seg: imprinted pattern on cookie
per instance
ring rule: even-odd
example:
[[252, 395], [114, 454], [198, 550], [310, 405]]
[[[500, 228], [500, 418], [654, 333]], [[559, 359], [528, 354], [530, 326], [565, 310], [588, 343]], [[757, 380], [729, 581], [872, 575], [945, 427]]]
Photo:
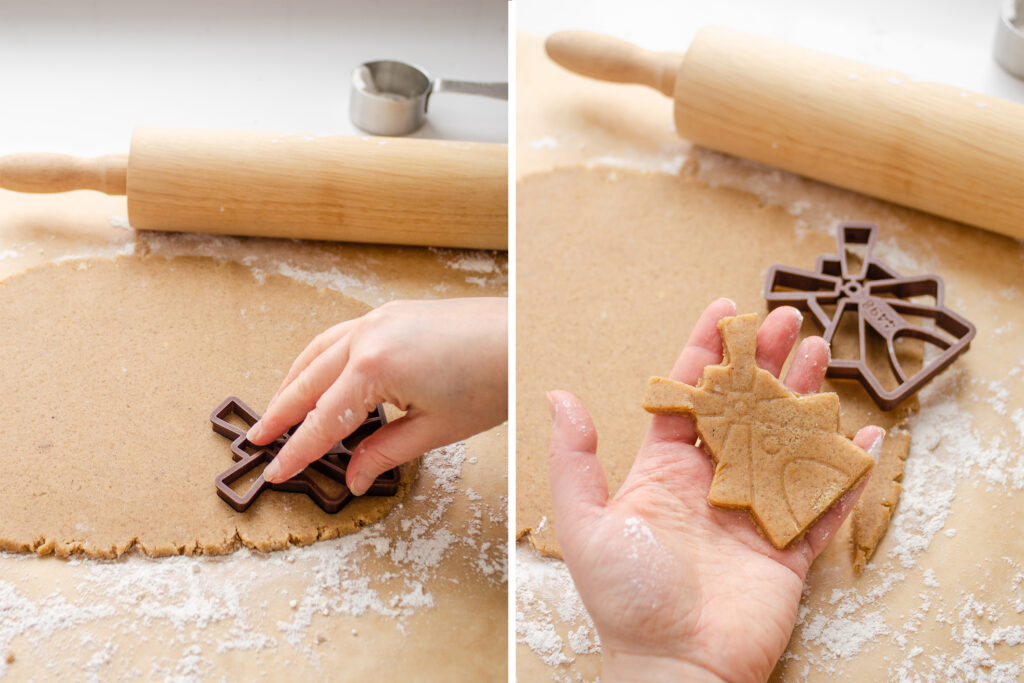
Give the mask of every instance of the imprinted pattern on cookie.
[[[235, 464], [217, 476], [215, 480], [218, 495], [238, 512], [244, 512], [265, 489], [306, 494], [327, 513], [336, 513], [354, 497], [345, 484], [346, 470], [353, 450], [359, 443], [386, 423], [383, 406], [379, 405], [353, 433], [333, 446], [324, 456], [310, 464], [307, 469], [284, 482], [268, 483], [261, 474], [244, 494], [238, 494], [230, 485], [255, 468], [264, 466], [272, 460], [299, 426], [293, 426], [280, 438], [265, 446], [257, 446], [246, 440], [246, 431], [228, 421], [228, 416], [235, 415], [250, 427], [258, 421], [260, 416], [238, 398], [233, 396], [225, 399], [210, 415], [213, 431], [232, 440], [230, 447]], [[382, 496], [396, 495], [399, 484], [399, 470], [395, 468], [379, 475], [365, 495]], [[325, 492], [307, 472], [310, 468], [339, 484], [338, 492], [332, 495]]]
[[782, 549], [804, 533], [840, 496], [857, 484], [873, 465], [873, 458], [839, 433], [839, 401], [833, 392], [800, 396], [789, 390], [773, 375], [757, 366], [755, 357], [757, 318], [754, 314], [720, 320], [724, 354], [722, 365], [706, 366], [696, 387], [660, 377], [651, 378], [643, 404], [648, 413], [691, 416], [701, 441], [715, 462], [715, 474], [707, 500], [718, 507], [747, 510], [772, 544]]
[[[776, 264], [770, 269], [765, 283], [764, 296], [770, 309], [789, 304], [811, 313], [831, 346], [844, 315], [849, 313], [857, 316], [859, 357], [854, 359], [832, 357], [826, 376], [859, 380], [881, 409], [891, 410], [908, 398], [965, 352], [977, 332], [972, 324], [944, 305], [944, 283], [938, 276], [930, 275], [904, 277], [873, 255], [878, 230], [877, 225], [869, 223], [848, 223], [838, 226], [837, 254], [819, 256], [814, 272]], [[942, 350], [939, 354], [910, 376], [899, 363], [894, 342], [901, 337], [917, 338]], [[878, 335], [885, 342], [889, 363], [897, 383], [894, 389], [886, 389], [878, 375], [867, 365], [867, 340], [869, 332]], [[856, 268], [850, 259], [851, 247], [856, 245], [867, 247], [862, 263]], [[935, 330], [907, 322], [906, 315], [934, 319]], [[934, 299], [934, 305], [911, 299], [927, 295]], [[823, 307], [836, 306], [831, 316]]]

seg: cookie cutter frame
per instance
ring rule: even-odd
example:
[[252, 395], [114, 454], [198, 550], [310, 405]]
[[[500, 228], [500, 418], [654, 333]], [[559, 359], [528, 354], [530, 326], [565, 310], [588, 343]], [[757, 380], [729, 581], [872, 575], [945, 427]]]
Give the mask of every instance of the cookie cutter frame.
[[[974, 325], [944, 305], [944, 282], [937, 275], [903, 276], [873, 255], [878, 229], [874, 223], [844, 223], [837, 228], [837, 254], [818, 256], [815, 272], [776, 264], [769, 269], [763, 294], [770, 310], [786, 304], [811, 312], [826, 341], [831, 344], [844, 314], [851, 311], [857, 313], [859, 352], [858, 359], [830, 359], [826, 376], [858, 380], [881, 408], [891, 410], [915, 393], [967, 350], [976, 333]], [[942, 353], [924, 364], [921, 369], [909, 376], [903, 369], [896, 354], [895, 341], [901, 337], [918, 338], [941, 349]], [[895, 389], [887, 390], [866, 362], [868, 331], [876, 333], [886, 342], [889, 364], [898, 383]], [[854, 270], [848, 258], [848, 245], [863, 245], [865, 253], [859, 269]], [[936, 327], [949, 337], [939, 335], [937, 331], [909, 323], [903, 315], [913, 315], [933, 319]], [[932, 305], [909, 300], [921, 296], [932, 296], [936, 303]], [[831, 316], [823, 309], [823, 305], [837, 305]]]
[[[235, 396], [228, 396], [210, 415], [213, 431], [232, 440], [230, 448], [235, 464], [217, 476], [215, 482], [218, 495], [237, 512], [244, 512], [264, 490], [270, 490], [307, 494], [323, 511], [333, 514], [342, 509], [354, 496], [345, 484], [347, 467], [353, 451], [360, 442], [386, 424], [386, 416], [380, 404], [354, 432], [334, 445], [326, 454], [290, 479], [279, 483], [268, 483], [261, 474], [244, 494], [238, 494], [230, 485], [250, 471], [268, 463], [275, 457], [299, 425], [295, 425], [271, 444], [258, 446], [248, 441], [244, 430], [228, 421], [228, 416], [235, 415], [251, 428], [261, 416]], [[394, 468], [377, 477], [365, 495], [380, 496], [396, 495], [401, 477], [398, 468]], [[340, 484], [342, 489], [335, 495], [330, 495], [306, 472], [309, 468]]]

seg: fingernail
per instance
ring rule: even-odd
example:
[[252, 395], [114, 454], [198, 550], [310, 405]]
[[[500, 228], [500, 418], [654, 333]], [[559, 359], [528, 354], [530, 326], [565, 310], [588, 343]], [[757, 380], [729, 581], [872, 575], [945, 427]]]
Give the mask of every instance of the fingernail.
[[867, 450], [868, 454], [877, 462], [880, 456], [885, 435], [885, 431], [881, 429], [881, 433], [875, 440]]
[[259, 438], [259, 433], [261, 429], [261, 421], [258, 421], [251, 426], [246, 435], [247, 440], [254, 443], [254, 439]]
[[274, 458], [264, 469], [263, 474], [263, 478], [270, 483], [279, 483], [280, 481], [279, 476], [281, 472], [281, 467], [278, 459]]
[[735, 301], [730, 298], [726, 297], [722, 297], [722, 299], [730, 303], [732, 308], [734, 312], [737, 310], [737, 305]]
[[373, 482], [374, 478], [365, 470], [358, 470], [354, 476], [350, 486], [350, 490], [354, 495], [359, 496], [363, 495], [366, 492]]
[[798, 323], [802, 324], [804, 317], [801, 311], [795, 308], [791, 308], [795, 315], [794, 316]]
[[546, 395], [549, 407], [550, 417], [551, 415], [552, 420], [555, 420], [557, 415], [557, 404], [555, 400], [550, 391], [547, 391]]

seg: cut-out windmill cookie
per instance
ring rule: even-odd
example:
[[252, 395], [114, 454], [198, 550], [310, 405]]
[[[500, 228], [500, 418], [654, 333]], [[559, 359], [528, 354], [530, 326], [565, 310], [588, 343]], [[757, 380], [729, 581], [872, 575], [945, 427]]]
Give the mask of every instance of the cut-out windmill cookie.
[[723, 341], [723, 364], [706, 367], [696, 387], [660, 377], [651, 378], [642, 406], [650, 413], [688, 416], [694, 420], [699, 438], [715, 462], [715, 472], [708, 499], [711, 504], [726, 508], [747, 510], [769, 541], [780, 550], [802, 535], [825, 511], [869, 472], [874, 459], [839, 432], [839, 403], [836, 394], [824, 393], [801, 396], [791, 391], [769, 372], [758, 367], [755, 360], [757, 315], [751, 314], [721, 320], [718, 325]]
[[[829, 377], [859, 380], [880, 408], [891, 410], [917, 391], [966, 351], [976, 332], [972, 324], [944, 305], [944, 282], [936, 275], [902, 276], [872, 254], [877, 237], [878, 225], [867, 223], [848, 223], [838, 226], [837, 254], [819, 256], [814, 272], [776, 264], [769, 271], [763, 291], [769, 309], [788, 304], [811, 313], [831, 346], [845, 315], [856, 315], [859, 355], [855, 358], [831, 357], [827, 372]], [[901, 337], [916, 338], [942, 350], [915, 372], [908, 373], [899, 360], [894, 342]], [[890, 367], [896, 381], [896, 387], [887, 390], [880, 377], [867, 365], [868, 334], [876, 335], [885, 343]], [[934, 329], [910, 323], [904, 315], [934, 320]], [[854, 246], [863, 246], [866, 252], [858, 266], [852, 256]], [[913, 300], [921, 296], [933, 297], [934, 305]], [[836, 307], [830, 315], [825, 306]]]
[[[230, 447], [235, 464], [217, 476], [215, 480], [218, 495], [238, 512], [244, 512], [265, 489], [306, 494], [327, 513], [337, 513], [354, 497], [345, 484], [346, 471], [353, 449], [364, 439], [387, 423], [383, 408], [380, 404], [353, 433], [333, 446], [324, 456], [310, 464], [307, 469], [284, 482], [268, 483], [261, 474], [244, 494], [238, 494], [230, 485], [255, 468], [263, 467], [273, 459], [298, 427], [294, 426], [274, 442], [264, 446], [254, 445], [246, 439], [246, 431], [227, 420], [228, 416], [235, 415], [250, 427], [261, 417], [239, 399], [233, 396], [225, 399], [210, 415], [213, 431], [232, 440]], [[399, 470], [395, 468], [378, 476], [365, 495], [382, 496], [396, 495], [399, 487]], [[307, 473], [310, 468], [338, 484], [338, 493], [330, 495]]]

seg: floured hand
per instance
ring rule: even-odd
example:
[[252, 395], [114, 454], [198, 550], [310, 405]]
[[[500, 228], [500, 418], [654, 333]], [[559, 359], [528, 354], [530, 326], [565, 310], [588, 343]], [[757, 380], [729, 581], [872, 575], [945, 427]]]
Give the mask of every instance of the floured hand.
[[352, 433], [380, 401], [390, 403], [407, 412], [362, 441], [354, 452], [347, 471], [347, 484], [355, 495], [362, 495], [378, 475], [431, 449], [471, 436], [507, 420], [507, 298], [467, 298], [430, 301], [393, 301], [361, 317], [338, 324], [316, 337], [295, 361], [263, 417], [249, 432], [248, 439], [256, 445], [268, 444], [301, 420], [302, 424], [263, 473], [268, 482], [284, 482], [324, 454], [333, 444]]
[[[556, 531], [564, 559], [599, 633], [603, 652], [603, 680], [695, 680], [765, 681], [790, 639], [807, 570], [848, 514], [866, 481], [840, 499], [800, 540], [780, 552], [761, 536], [745, 513], [714, 508], [706, 501], [715, 467], [697, 442], [693, 422], [685, 417], [655, 416], [628, 478], [612, 500], [596, 452], [597, 436], [589, 415], [577, 398], [558, 390], [549, 395], [554, 422], [550, 463]], [[716, 322], [735, 313], [735, 303], [719, 298], [703, 312], [669, 377], [693, 385], [707, 365], [722, 361], [722, 345]], [[785, 306], [770, 313], [757, 336], [757, 365], [778, 375], [798, 336], [801, 318], [796, 310]], [[818, 391], [828, 363], [828, 348], [820, 337], [810, 337], [801, 343], [784, 383], [796, 393]], [[864, 427], [854, 441], [876, 455], [885, 432], [877, 427]]]

